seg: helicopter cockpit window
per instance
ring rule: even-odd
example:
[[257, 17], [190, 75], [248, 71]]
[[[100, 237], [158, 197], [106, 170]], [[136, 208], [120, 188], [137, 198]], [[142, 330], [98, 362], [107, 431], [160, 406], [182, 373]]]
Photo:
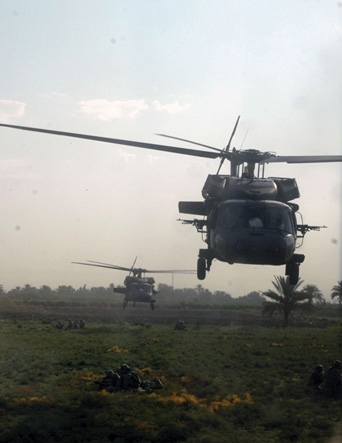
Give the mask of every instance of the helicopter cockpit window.
[[243, 203], [233, 203], [235, 204], [223, 205], [220, 207], [220, 211], [218, 219], [219, 226], [224, 229], [243, 228], [241, 227], [256, 229], [273, 229], [294, 234], [294, 229], [290, 212], [286, 207], [281, 207], [273, 205], [246, 205]]
[[229, 205], [225, 205], [221, 206], [220, 211], [218, 218], [219, 222], [219, 226], [224, 229], [235, 228], [241, 227], [244, 222], [244, 206], [237, 204], [231, 204]]
[[263, 228], [264, 226], [262, 219], [258, 217], [253, 217], [249, 219], [249, 226], [253, 228]]
[[133, 283], [130, 288], [132, 292], [132, 293], [137, 294], [152, 295], [152, 289], [151, 285], [143, 283]]
[[291, 219], [290, 212], [285, 208], [272, 207], [268, 207], [266, 212], [267, 224], [268, 228], [273, 229], [284, 231], [289, 233], [293, 233], [294, 229]]
[[248, 223], [248, 227], [255, 228], [261, 228], [266, 227], [265, 224], [265, 207], [263, 206], [253, 206], [251, 207], [246, 207], [246, 212]]

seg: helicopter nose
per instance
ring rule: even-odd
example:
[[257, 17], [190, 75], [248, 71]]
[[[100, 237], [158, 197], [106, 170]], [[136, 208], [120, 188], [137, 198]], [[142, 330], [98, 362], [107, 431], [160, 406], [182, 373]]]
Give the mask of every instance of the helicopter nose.
[[287, 238], [280, 234], [264, 233], [260, 232], [258, 233], [254, 232], [249, 235], [245, 232], [235, 232], [234, 235], [226, 235], [216, 238], [216, 249], [218, 253], [218, 258], [231, 264], [235, 263], [258, 264], [272, 264], [276, 265], [285, 263], [291, 253], [293, 253], [293, 239]]

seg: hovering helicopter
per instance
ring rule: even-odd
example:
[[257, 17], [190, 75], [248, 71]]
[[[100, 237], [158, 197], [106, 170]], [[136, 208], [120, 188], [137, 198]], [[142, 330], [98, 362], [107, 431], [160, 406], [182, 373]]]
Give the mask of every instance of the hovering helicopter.
[[[203, 201], [179, 202], [179, 213], [203, 216], [201, 219], [179, 220], [184, 223], [194, 225], [208, 247], [199, 250], [197, 265], [197, 278], [204, 281], [214, 259], [231, 264], [237, 263], [259, 265], [285, 265], [285, 273], [289, 278], [290, 284], [295, 285], [299, 279], [299, 267], [306, 257], [302, 254], [296, 253], [298, 239], [303, 239], [306, 233], [312, 230], [318, 230], [326, 226], [312, 226], [297, 222], [299, 205], [291, 201], [301, 196], [295, 178], [271, 177], [265, 179], [265, 164], [278, 162], [296, 163], [342, 162], [342, 155], [292, 156], [278, 156], [272, 152], [264, 152], [254, 149], [231, 149], [231, 143], [239, 122], [239, 115], [226, 148], [221, 149], [182, 138], [162, 134], [158, 135], [204, 147], [211, 151], [185, 148], [89, 135], [6, 124], [0, 124], [1, 126], [23, 130], [104, 142], [206, 158], [221, 159], [216, 175], [208, 175], [202, 191]], [[230, 161], [230, 175], [219, 174], [225, 160]]]
[[141, 268], [134, 268], [137, 258], [136, 257], [131, 268], [94, 261], [88, 261], [87, 263], [81, 262], [73, 262], [71, 263], [83, 265], [99, 267], [129, 272], [124, 281], [125, 287], [114, 287], [113, 292], [126, 295], [123, 302], [123, 309], [127, 307], [128, 302], [133, 302], [133, 307], [135, 307], [136, 302], [149, 303], [151, 310], [154, 310], [156, 301], [154, 298], [158, 291], [154, 289], [155, 281], [153, 277], [144, 277], [145, 273], [168, 273], [175, 274], [173, 273], [192, 274], [196, 271], [184, 270], [149, 270]]

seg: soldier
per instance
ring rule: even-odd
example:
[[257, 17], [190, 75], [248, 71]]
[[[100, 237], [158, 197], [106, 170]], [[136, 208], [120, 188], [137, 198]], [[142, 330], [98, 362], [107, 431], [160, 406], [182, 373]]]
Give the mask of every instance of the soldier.
[[106, 376], [98, 383], [101, 390], [105, 390], [108, 392], [113, 392], [119, 390], [120, 388], [121, 383], [120, 376], [112, 370], [107, 370], [106, 372]]
[[119, 368], [115, 369], [117, 370], [114, 372], [118, 374], [120, 378], [119, 385], [119, 389], [125, 389], [124, 384], [125, 379], [127, 376], [130, 370], [129, 366], [126, 364], [122, 364]]
[[58, 320], [57, 323], [56, 328], [59, 329], [64, 329], [64, 325], [62, 324], [60, 320]]
[[126, 364], [122, 364], [115, 372], [119, 374], [120, 376], [121, 377], [129, 373], [130, 369], [130, 367]]
[[183, 320], [178, 320], [175, 326], [175, 330], [186, 330], [186, 326]]
[[324, 380], [323, 367], [322, 365], [317, 365], [311, 375], [307, 384], [308, 386], [312, 388], [315, 393], [320, 393], [321, 391], [321, 386]]
[[149, 391], [153, 390], [154, 389], [162, 389], [163, 387], [163, 385], [159, 378], [155, 378], [148, 381], [145, 381], [141, 382], [141, 388], [146, 390]]
[[332, 366], [328, 368], [325, 374], [324, 381], [324, 391], [325, 395], [329, 398], [337, 398], [341, 395], [342, 383], [342, 378], [340, 370], [341, 370], [342, 364], [340, 360], [336, 360]]
[[140, 378], [137, 373], [133, 370], [131, 370], [124, 376], [123, 389], [138, 389], [140, 386], [141, 382]]
[[140, 385], [141, 381], [137, 373], [133, 370], [126, 364], [122, 364], [116, 371], [117, 373], [120, 377], [121, 389], [126, 389], [124, 390], [133, 389], [137, 389]]

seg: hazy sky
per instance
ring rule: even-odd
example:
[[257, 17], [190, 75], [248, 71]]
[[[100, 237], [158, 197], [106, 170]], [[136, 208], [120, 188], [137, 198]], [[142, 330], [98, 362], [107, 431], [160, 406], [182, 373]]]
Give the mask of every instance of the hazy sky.
[[[335, 0], [245, 0], [143, 0], [83, 0], [17, 1], [1, 0], [0, 5], [0, 122], [39, 127], [157, 143], [166, 143], [155, 133], [164, 133], [224, 148], [239, 114], [241, 120], [232, 146], [274, 151], [279, 155], [312, 154], [341, 154], [342, 2]], [[27, 284], [39, 287], [43, 285], [102, 286], [122, 284], [126, 273], [74, 265], [70, 261], [96, 260], [129, 267], [138, 255], [137, 265], [151, 269], [196, 269], [198, 249], [206, 247], [195, 228], [178, 222], [178, 200], [201, 200], [201, 190], [208, 174], [217, 172], [218, 160], [203, 159], [1, 128], [0, 162], [0, 232], [1, 260], [0, 282], [6, 290]], [[298, 202], [306, 224], [327, 225], [329, 229], [308, 233], [300, 252], [307, 256], [299, 272], [304, 283], [316, 284], [329, 300], [331, 289], [341, 278], [341, 164], [294, 165], [268, 165], [267, 176], [296, 177], [301, 195]], [[175, 287], [194, 287], [200, 283], [208, 289], [225, 291], [236, 297], [254, 290], [268, 290], [275, 275], [284, 275], [285, 267], [232, 265], [215, 262], [205, 281], [201, 282], [194, 276], [174, 276]], [[172, 276], [157, 275], [156, 283], [172, 284]], [[184, 143], [168, 140], [166, 144], [189, 147]], [[230, 171], [227, 163], [220, 172]]]

